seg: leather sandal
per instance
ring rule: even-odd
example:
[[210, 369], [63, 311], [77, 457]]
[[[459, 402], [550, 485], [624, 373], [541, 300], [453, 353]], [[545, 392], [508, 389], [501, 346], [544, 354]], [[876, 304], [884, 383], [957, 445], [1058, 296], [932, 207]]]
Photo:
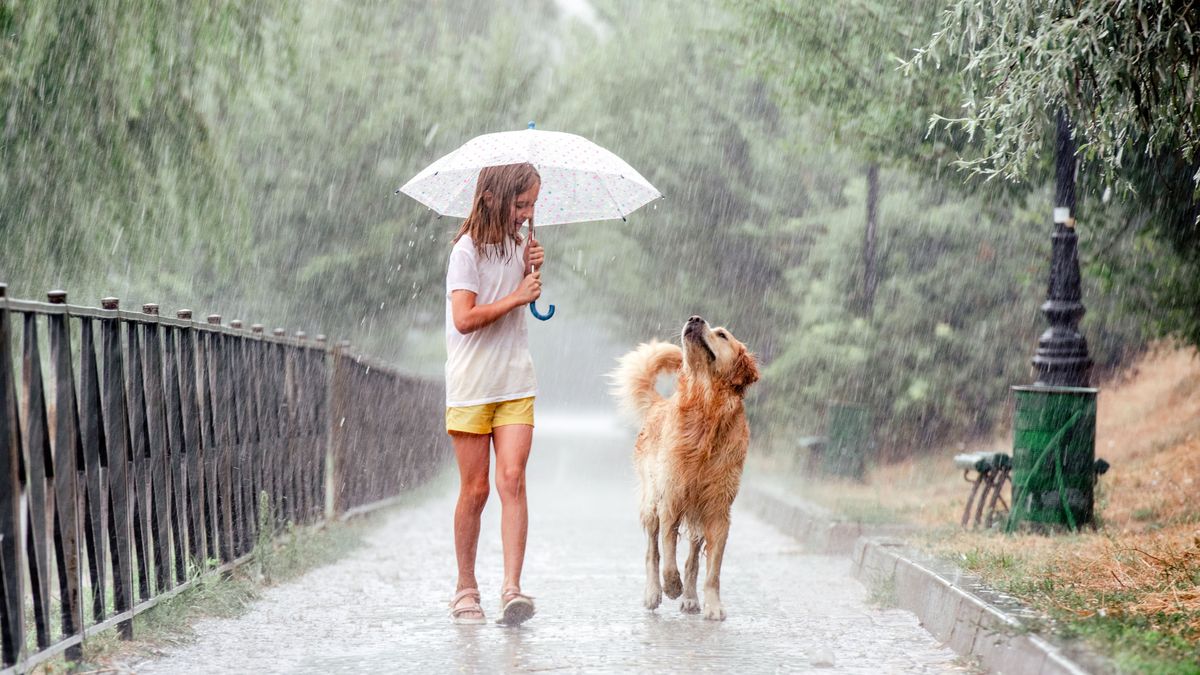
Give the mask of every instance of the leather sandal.
[[501, 601], [502, 608], [501, 617], [497, 619], [497, 623], [510, 626], [517, 626], [531, 618], [535, 613], [535, 608], [532, 597], [521, 593], [518, 587], [509, 587], [502, 592]]
[[[474, 588], [467, 588], [458, 592], [450, 602], [449, 613], [454, 623], [462, 625], [477, 625], [487, 623], [480, 601], [480, 592]], [[469, 616], [472, 612], [477, 616]]]

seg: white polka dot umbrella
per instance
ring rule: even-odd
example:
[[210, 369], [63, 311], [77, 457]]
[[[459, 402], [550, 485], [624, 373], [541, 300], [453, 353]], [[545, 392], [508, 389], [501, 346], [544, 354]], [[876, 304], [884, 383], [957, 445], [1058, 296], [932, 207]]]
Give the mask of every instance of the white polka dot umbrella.
[[527, 162], [536, 166], [542, 181], [535, 216], [538, 225], [545, 225], [624, 218], [639, 207], [662, 196], [642, 175], [613, 153], [578, 135], [533, 129], [532, 124], [528, 130], [495, 133], [478, 136], [430, 165], [401, 187], [400, 191], [412, 197], [441, 215], [465, 218], [469, 213], [479, 172], [483, 167]]
[[[663, 196], [642, 175], [613, 153], [580, 136], [567, 133], [536, 130], [532, 121], [526, 130], [480, 135], [434, 162], [398, 189], [441, 215], [464, 218], [469, 215], [479, 173], [485, 167], [527, 162], [534, 165], [542, 179], [534, 218], [538, 225], [547, 225], [624, 218], [636, 209]], [[530, 302], [531, 312], [540, 320], [548, 320], [555, 312], [553, 304], [544, 315]]]

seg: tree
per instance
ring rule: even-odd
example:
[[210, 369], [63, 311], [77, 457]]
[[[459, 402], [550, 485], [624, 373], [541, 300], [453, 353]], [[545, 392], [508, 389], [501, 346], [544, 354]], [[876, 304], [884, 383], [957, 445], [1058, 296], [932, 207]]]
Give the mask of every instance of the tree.
[[[767, 362], [777, 356], [781, 341], [777, 327], [789, 323], [793, 310], [783, 291], [787, 269], [803, 260], [812, 243], [809, 233], [795, 226], [795, 217], [804, 211], [827, 172], [799, 161], [799, 148], [787, 140], [798, 135], [799, 117], [783, 115], [761, 82], [740, 71], [731, 59], [736, 49], [722, 38], [721, 28], [730, 20], [726, 9], [674, 0], [662, 3], [598, 2], [598, 12], [627, 27], [610, 35], [574, 34], [557, 82], [563, 83], [544, 108], [548, 128], [576, 129], [625, 158], [667, 196], [633, 215], [629, 224], [607, 223], [597, 227], [570, 227], [545, 239], [552, 247], [559, 238], [571, 259], [578, 255], [581, 282], [600, 307], [610, 307], [620, 333], [636, 340], [652, 335], [673, 340], [689, 314], [699, 314], [729, 327]], [[756, 387], [756, 396], [763, 396], [770, 386]]]
[[235, 106], [234, 136], [254, 215], [254, 251], [260, 265], [269, 271], [253, 313], [281, 321], [301, 317], [333, 336], [352, 338], [361, 349], [395, 361], [403, 357], [409, 332], [441, 328], [441, 290], [450, 243], [459, 222], [441, 218], [395, 189], [426, 165], [478, 133], [523, 127], [530, 113], [523, 100], [537, 95], [539, 52], [523, 40], [515, 15], [524, 16], [526, 30], [535, 31], [539, 15], [476, 0], [437, 3], [373, 0], [369, 2], [304, 4], [296, 30], [279, 35], [274, 60]]
[[[1029, 270], [1043, 239], [1027, 200], [1040, 198], [1041, 175], [1024, 184], [966, 182], [948, 164], [978, 143], [958, 127], [928, 129], [928, 118], [959, 100], [959, 74], [951, 69], [905, 72], [899, 65], [939, 24], [941, 9], [934, 3], [887, 3], [853, 0], [841, 3], [732, 2], [743, 19], [733, 36], [748, 49], [747, 64], [788, 112], [810, 118], [815, 132], [800, 142], [809, 161], [831, 153], [866, 169], [841, 187], [842, 194], [867, 206], [867, 227], [856, 227], [861, 245], [850, 241], [846, 225], [862, 213], [832, 201], [803, 216], [818, 231], [814, 250], [804, 265], [785, 272], [797, 308], [776, 362], [769, 367], [767, 380], [788, 382], [788, 390], [775, 398], [777, 416], [802, 414], [810, 425], [825, 400], [839, 395], [856, 398], [875, 409], [882, 439], [894, 448], [918, 448], [946, 435], [985, 432], [1002, 414], [1008, 385], [1024, 377], [1042, 278]], [[1107, 303], [1097, 303], [1089, 319], [1107, 358], [1138, 337]], [[891, 227], [871, 228], [874, 216]], [[881, 311], [863, 314], [873, 300]]]
[[7, 250], [0, 271], [18, 294], [40, 295], [52, 283], [97, 298], [101, 292], [155, 289], [154, 300], [215, 297], [225, 291], [248, 238], [242, 192], [220, 134], [222, 108], [256, 66], [261, 52], [261, 31], [266, 23], [286, 22], [287, 14], [270, 2], [232, 3], [187, 3], [178, 7], [142, 2], [79, 3], [72, 0], [23, 0], [0, 4], [0, 233]]
[[[976, 142], [956, 163], [974, 174], [1035, 183], [1044, 176], [1053, 141], [1051, 115], [1061, 106], [1073, 122], [1084, 190], [1093, 197], [1088, 222], [1125, 233], [1144, 227], [1174, 252], [1158, 262], [1167, 272], [1149, 280], [1138, 268], [1123, 270], [1129, 281], [1152, 285], [1160, 310], [1153, 313], [1161, 328], [1200, 346], [1200, 208], [1200, 115], [1194, 91], [1200, 79], [1200, 44], [1193, 28], [1200, 24], [1200, 6], [1163, 0], [1137, 3], [1118, 0], [955, 0], [942, 16], [940, 28], [906, 65], [909, 72], [922, 78], [952, 68], [960, 75], [965, 103], [960, 114], [947, 113], [948, 106], [931, 117], [931, 130], [958, 129]], [[1120, 269], [1120, 260], [1108, 262]]]
[[879, 280], [877, 255], [880, 164], [904, 159], [943, 160], [946, 142], [929, 143], [919, 135], [924, 123], [920, 111], [949, 92], [945, 78], [909, 79], [895, 69], [923, 27], [934, 25], [937, 13], [928, 3], [884, 3], [868, 0], [810, 4], [734, 0], [733, 5], [742, 21], [735, 34], [747, 48], [749, 66], [768, 81], [786, 107], [800, 113], [818, 111], [820, 119], [836, 141], [853, 146], [855, 153], [864, 159], [863, 173], [867, 182], [862, 243], [861, 278], [852, 300], [862, 315], [870, 317]]
[[[934, 123], [956, 126], [981, 139], [980, 154], [958, 160], [960, 165], [979, 173], [1023, 180], [1038, 157], [1049, 153], [1046, 117], [1061, 105], [1067, 110], [1075, 128], [1079, 154], [1100, 169], [1110, 181], [1132, 190], [1135, 180], [1128, 175], [1126, 157], [1137, 154], [1153, 157], [1178, 154], [1186, 163], [1195, 161], [1200, 132], [1195, 86], [1200, 79], [1200, 44], [1193, 31], [1200, 21], [1200, 7], [1166, 1], [1133, 3], [1120, 0], [956, 0], [943, 14], [940, 28], [906, 65], [912, 72], [940, 68], [944, 59], [958, 65], [965, 97], [964, 116], [933, 116]], [[1199, 174], [1193, 176], [1200, 191]]]

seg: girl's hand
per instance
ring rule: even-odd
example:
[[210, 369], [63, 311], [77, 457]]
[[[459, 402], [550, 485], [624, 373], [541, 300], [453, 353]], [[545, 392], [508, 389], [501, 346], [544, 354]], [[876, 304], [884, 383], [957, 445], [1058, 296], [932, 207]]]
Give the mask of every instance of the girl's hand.
[[540, 269], [544, 262], [544, 249], [536, 239], [531, 239], [530, 243], [526, 250], [526, 270], [530, 269], [531, 264], [535, 268]]
[[514, 294], [521, 304], [527, 304], [536, 300], [540, 297], [542, 283], [540, 279], [540, 272], [535, 272], [525, 276], [518, 288]]

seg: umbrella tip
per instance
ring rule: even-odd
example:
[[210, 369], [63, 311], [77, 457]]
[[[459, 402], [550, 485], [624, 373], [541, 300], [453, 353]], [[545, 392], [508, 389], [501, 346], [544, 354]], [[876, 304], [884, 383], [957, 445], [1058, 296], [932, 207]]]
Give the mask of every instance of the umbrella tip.
[[529, 129], [535, 129], [535, 122], [533, 121], [529, 121], [527, 127]]

